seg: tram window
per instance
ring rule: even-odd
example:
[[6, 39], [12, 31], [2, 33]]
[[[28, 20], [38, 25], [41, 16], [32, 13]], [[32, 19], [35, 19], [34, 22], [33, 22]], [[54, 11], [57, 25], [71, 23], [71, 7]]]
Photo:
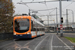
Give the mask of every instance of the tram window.
[[20, 33], [25, 32], [29, 30], [29, 20], [27, 19], [21, 20], [23, 19], [18, 19], [16, 20], [15, 21], [15, 31], [18, 32], [22, 32]]
[[42, 31], [44, 31], [44, 28], [42, 28]]
[[32, 31], [36, 31], [36, 28], [33, 28]]

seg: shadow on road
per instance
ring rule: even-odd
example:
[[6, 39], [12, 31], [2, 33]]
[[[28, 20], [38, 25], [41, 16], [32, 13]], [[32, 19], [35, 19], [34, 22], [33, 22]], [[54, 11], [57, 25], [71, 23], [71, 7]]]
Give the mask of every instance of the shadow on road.
[[16, 41], [27, 41], [35, 39], [33, 38], [21, 38], [19, 39], [14, 40]]

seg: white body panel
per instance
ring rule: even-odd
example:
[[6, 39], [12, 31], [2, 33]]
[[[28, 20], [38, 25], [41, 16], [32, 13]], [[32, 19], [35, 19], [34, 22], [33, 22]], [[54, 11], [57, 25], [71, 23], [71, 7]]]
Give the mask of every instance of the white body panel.
[[37, 36], [36, 35], [35, 31], [31, 31], [31, 35], [33, 36]]
[[35, 31], [31, 31], [31, 35], [34, 36], [39, 36], [44, 34], [46, 32], [41, 31], [37, 31], [37, 35]]

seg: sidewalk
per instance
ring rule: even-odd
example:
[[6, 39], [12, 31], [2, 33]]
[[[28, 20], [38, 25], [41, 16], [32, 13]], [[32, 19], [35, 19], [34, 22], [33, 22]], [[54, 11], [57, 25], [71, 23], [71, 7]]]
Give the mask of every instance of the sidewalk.
[[67, 44], [71, 46], [72, 45], [74, 45], [75, 47], [75, 43], [73, 43], [67, 39], [65, 38], [64, 37], [71, 37], [75, 38], [75, 34], [71, 33], [70, 34], [66, 33], [66, 35], [64, 32], [63, 37], [61, 37], [60, 38], [60, 34], [56, 35], [61, 39]]
[[[63, 42], [71, 48], [74, 48], [71, 50], [75, 50], [75, 43], [73, 43], [67, 39], [65, 37], [64, 39], [65, 36], [68, 37], [72, 37], [72, 34], [71, 36], [66, 34], [67, 35], [64, 35], [64, 37], [60, 37], [60, 35], [57, 35]], [[75, 36], [74, 34], [73, 38]]]

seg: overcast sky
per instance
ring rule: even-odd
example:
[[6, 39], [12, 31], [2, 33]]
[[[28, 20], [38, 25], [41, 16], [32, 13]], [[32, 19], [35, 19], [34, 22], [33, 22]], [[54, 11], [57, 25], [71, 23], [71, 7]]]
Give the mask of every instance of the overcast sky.
[[[34, 10], [38, 10], [49, 9], [56, 8], [57, 6], [58, 10], [58, 13], [59, 14], [59, 5], [59, 1], [53, 2], [47, 2], [46, 4], [42, 3], [32, 3], [28, 4], [27, 3], [28, 7], [25, 5], [21, 4], [17, 4], [17, 3], [22, 1], [23, 2], [31, 2], [33, 0], [12, 0], [15, 7], [15, 9], [14, 7], [15, 13], [13, 14], [18, 14], [27, 13], [28, 15], [29, 10], [28, 12], [29, 8]], [[66, 14], [66, 9], [70, 9], [74, 11], [74, 15], [75, 13], [75, 2], [71, 1], [66, 2], [68, 1], [63, 1], [62, 4], [62, 14]], [[39, 15], [49, 15], [49, 11], [50, 12], [52, 12], [50, 14], [56, 14], [56, 11], [54, 10], [51, 10], [47, 11], [40, 11], [36, 14]], [[68, 10], [70, 11], [68, 11], [69, 15], [68, 19], [70, 19], [69, 22], [72, 22], [72, 11]], [[50, 18], [48, 19], [53, 20], [55, 20], [56, 23], [56, 16], [49, 16]], [[66, 21], [66, 15], [62, 15], [64, 19], [64, 24]], [[47, 17], [45, 16], [43, 17], [39, 17], [42, 18], [43, 20], [47, 20]], [[43, 0], [34, 0], [35, 2], [38, 1], [45, 1]], [[58, 23], [60, 20], [59, 19], [60, 19], [59, 15], [58, 15]], [[54, 21], [50, 21], [50, 23], [54, 23]], [[48, 1], [50, 0], [45, 0]], [[45, 23], [47, 23], [46, 21]], [[75, 19], [75, 18], [74, 17], [74, 19]]]

